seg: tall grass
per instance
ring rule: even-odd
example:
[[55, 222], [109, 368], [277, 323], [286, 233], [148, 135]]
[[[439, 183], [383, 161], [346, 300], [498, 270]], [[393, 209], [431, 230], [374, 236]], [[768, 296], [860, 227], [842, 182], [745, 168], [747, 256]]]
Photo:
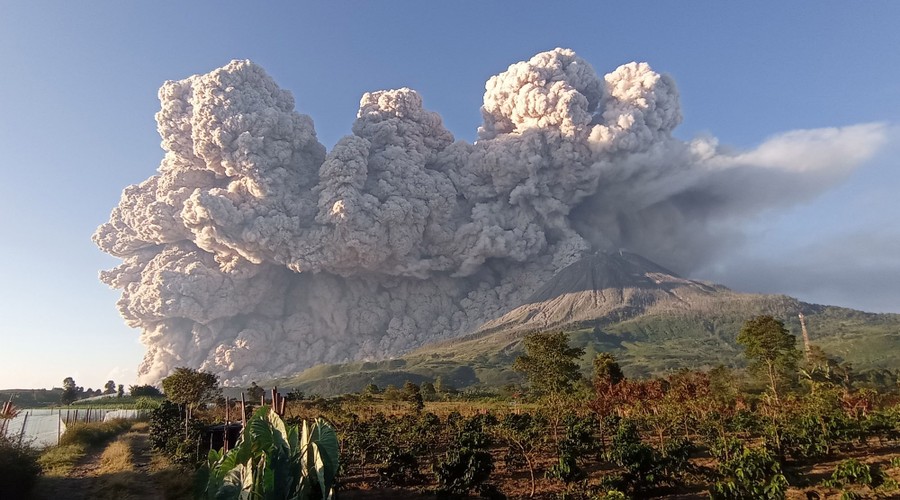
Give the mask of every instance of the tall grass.
[[100, 458], [100, 466], [97, 472], [100, 474], [108, 474], [133, 470], [134, 468], [131, 439], [129, 439], [130, 435], [126, 434], [108, 445], [104, 450]]
[[63, 435], [60, 440], [60, 445], [79, 444], [89, 447], [94, 447], [104, 444], [119, 434], [127, 430], [132, 426], [132, 422], [125, 420], [112, 420], [107, 422], [77, 423], [71, 426]]
[[72, 425], [61, 438], [59, 446], [48, 448], [38, 457], [38, 462], [44, 474], [48, 476], [63, 476], [68, 474], [74, 467], [76, 463], [84, 457], [90, 448], [99, 447], [131, 427], [133, 423], [123, 420], [115, 420], [107, 422], [81, 423]]

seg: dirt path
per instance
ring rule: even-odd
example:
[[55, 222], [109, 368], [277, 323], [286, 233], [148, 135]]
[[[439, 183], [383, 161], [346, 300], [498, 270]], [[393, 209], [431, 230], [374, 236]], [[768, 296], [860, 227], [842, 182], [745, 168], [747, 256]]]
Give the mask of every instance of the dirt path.
[[42, 479], [40, 486], [33, 496], [38, 500], [47, 500], [64, 499], [69, 500], [79, 500], [92, 498], [90, 494], [93, 480], [97, 475], [97, 471], [100, 467], [100, 458], [103, 448], [90, 450], [74, 467], [65, 477], [46, 477]]
[[105, 447], [90, 450], [65, 477], [44, 477], [35, 495], [34, 499], [45, 500], [165, 500], [183, 498], [190, 498], [190, 480], [185, 483], [183, 471], [172, 466], [154, 455], [146, 432], [129, 432], [122, 435], [108, 447], [117, 442], [126, 444], [131, 453], [130, 462], [121, 464], [123, 469], [116, 472], [104, 472], [101, 458]]

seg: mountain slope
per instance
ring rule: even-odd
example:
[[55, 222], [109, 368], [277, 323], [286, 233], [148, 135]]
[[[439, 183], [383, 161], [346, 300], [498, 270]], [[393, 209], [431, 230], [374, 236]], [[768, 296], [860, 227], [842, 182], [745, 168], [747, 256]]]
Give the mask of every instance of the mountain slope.
[[595, 253], [564, 268], [520, 306], [481, 326], [475, 333], [463, 337], [425, 346], [394, 360], [317, 366], [289, 379], [275, 381], [280, 387], [299, 387], [305, 391], [329, 394], [361, 390], [367, 383], [400, 385], [407, 380], [418, 382], [440, 378], [455, 387], [504, 385], [521, 379], [510, 367], [521, 351], [521, 339], [529, 332], [555, 329], [570, 332], [570, 343], [586, 349], [583, 365], [587, 370], [596, 352], [611, 352], [616, 356], [629, 376], [644, 376], [684, 368], [708, 368], [721, 364], [738, 367], [745, 363], [735, 339], [744, 321], [759, 314], [770, 314], [782, 320], [790, 330], [799, 336], [798, 312], [806, 316], [812, 342], [830, 354], [852, 363], [857, 370], [900, 367], [900, 315], [866, 313], [845, 308], [808, 304], [783, 295], [742, 294], [719, 285], [685, 279], [637, 255], [624, 253]]

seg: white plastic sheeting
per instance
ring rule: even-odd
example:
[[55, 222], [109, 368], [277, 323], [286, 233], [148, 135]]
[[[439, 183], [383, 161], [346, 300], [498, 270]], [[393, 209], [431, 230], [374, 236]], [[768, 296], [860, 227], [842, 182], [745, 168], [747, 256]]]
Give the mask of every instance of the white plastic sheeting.
[[59, 439], [66, 431], [66, 421], [70, 425], [76, 422], [84, 422], [89, 418], [91, 422], [108, 421], [115, 419], [123, 419], [130, 420], [139, 419], [147, 415], [147, 410], [127, 409], [112, 409], [80, 408], [76, 409], [24, 409], [14, 418], [5, 423], [6, 434], [11, 437], [20, 437], [38, 447], [56, 445]]
[[103, 420], [104, 422], [116, 419], [134, 420], [142, 418], [148, 414], [148, 410], [142, 409], [121, 409], [109, 411], [104, 415]]
[[14, 418], [8, 421], [6, 427], [7, 436], [14, 437], [21, 436], [27, 441], [31, 442], [37, 447], [56, 445], [60, 436], [65, 433], [66, 427], [60, 416], [59, 410], [32, 409], [22, 411]]

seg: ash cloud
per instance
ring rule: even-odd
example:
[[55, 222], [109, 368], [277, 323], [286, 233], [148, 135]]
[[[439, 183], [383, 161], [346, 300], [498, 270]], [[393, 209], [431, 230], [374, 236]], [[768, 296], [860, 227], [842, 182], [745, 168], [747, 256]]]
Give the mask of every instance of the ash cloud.
[[774, 137], [750, 152], [728, 152], [708, 137], [684, 143], [671, 136], [682, 117], [675, 81], [644, 63], [628, 63], [601, 77], [570, 49], [556, 49], [515, 64], [487, 81], [477, 142], [456, 141], [437, 114], [424, 108], [420, 95], [409, 88], [364, 93], [352, 132], [328, 151], [317, 140], [312, 118], [295, 111], [294, 98], [251, 61], [235, 61], [210, 73], [164, 83], [159, 93], [161, 109], [156, 116], [165, 154], [155, 175], [126, 189], [108, 221], [92, 237], [102, 250], [124, 260], [120, 267], [100, 273], [102, 281], [123, 291], [118, 306], [128, 325], [139, 328], [148, 351], [139, 369], [140, 382], [156, 382], [176, 366], [189, 365], [218, 373], [227, 382], [240, 383], [260, 377], [288, 375], [317, 363], [393, 356], [427, 342], [457, 336], [518, 305], [555, 272], [591, 251], [624, 247], [684, 273], [720, 254], [740, 238], [739, 222], [772, 208], [812, 197], [837, 182], [876, 152], [885, 140], [885, 127], [878, 124], [791, 132]]

